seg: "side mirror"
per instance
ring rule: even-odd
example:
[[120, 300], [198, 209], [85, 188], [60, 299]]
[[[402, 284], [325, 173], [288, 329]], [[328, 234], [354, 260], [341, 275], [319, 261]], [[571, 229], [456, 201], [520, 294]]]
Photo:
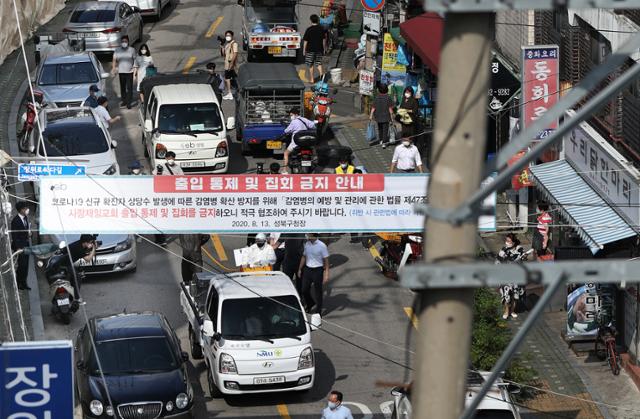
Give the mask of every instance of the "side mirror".
[[141, 11], [141, 9], [140, 8], [136, 6], [132, 6], [132, 9], [134, 13], [140, 13]]
[[118, 145], [118, 144], [116, 140], [112, 140], [111, 143], [111, 148], [116, 149]]
[[509, 384], [507, 387], [507, 391], [512, 394], [517, 394], [521, 393], [521, 387], [515, 384]]
[[106, 79], [110, 77], [110, 73], [106, 72], [102, 72], [104, 73], [101, 73], [101, 77], [102, 79]]
[[316, 313], [311, 315], [310, 325], [311, 331], [314, 331], [320, 328], [322, 322], [321, 317], [319, 313]]
[[58, 248], [62, 250], [62, 249], [66, 248], [67, 244], [66, 245], [66, 241], [62, 240], [64, 241], [60, 241], [58, 245]]
[[214, 337], [215, 334], [213, 322], [210, 320], [204, 320], [202, 327], [203, 334], [208, 337]]
[[182, 351], [181, 354], [181, 358], [183, 362], [188, 362], [189, 360], [189, 354], [186, 352]]
[[150, 119], [146, 119], [144, 122], [144, 130], [147, 132], [151, 132], [153, 131], [153, 127], [152, 122]]
[[227, 118], [226, 124], [226, 128], [227, 130], [231, 130], [235, 129], [235, 117], [230, 116], [230, 117]]

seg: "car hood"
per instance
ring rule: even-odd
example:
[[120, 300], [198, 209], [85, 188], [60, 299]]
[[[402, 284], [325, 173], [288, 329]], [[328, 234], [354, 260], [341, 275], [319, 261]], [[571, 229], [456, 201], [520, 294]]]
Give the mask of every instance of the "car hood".
[[[161, 401], [165, 403], [170, 400], [175, 401], [176, 396], [180, 393], [187, 393], [188, 384], [186, 375], [180, 368], [173, 371], [147, 374], [111, 375], [105, 375], [105, 379], [113, 405], [117, 406], [124, 403], [129, 403], [147, 401]], [[88, 376], [89, 385], [92, 396], [104, 401], [107, 400], [103, 382], [100, 376]]]
[[48, 102], [71, 102], [84, 101], [89, 95], [89, 87], [93, 84], [99, 84], [99, 82], [86, 84], [57, 85], [37, 86], [41, 90], [45, 92]]
[[[114, 246], [119, 243], [126, 240], [130, 236], [126, 234], [97, 234], [97, 240], [102, 242], [102, 247], [109, 247]], [[61, 241], [65, 241], [69, 243], [79, 240], [81, 234], [62, 234], [58, 235], [53, 235], [53, 241], [56, 245]]]

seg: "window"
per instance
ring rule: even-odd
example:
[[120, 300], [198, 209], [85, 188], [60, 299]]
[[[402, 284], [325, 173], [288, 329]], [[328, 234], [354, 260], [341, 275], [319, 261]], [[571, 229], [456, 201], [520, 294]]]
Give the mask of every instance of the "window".
[[70, 23], [94, 23], [98, 22], [102, 23], [107, 22], [113, 22], [115, 19], [115, 10], [97, 9], [88, 9], [86, 10], [74, 10], [71, 15], [70, 19]]
[[[46, 155], [50, 157], [92, 155], [109, 151], [109, 146], [102, 130], [96, 124], [75, 124], [49, 125], [43, 132], [43, 141], [45, 145]], [[45, 154], [40, 144], [38, 151], [39, 156], [44, 156]]]
[[207, 308], [207, 312], [214, 325], [214, 330], [218, 329], [217, 323], [218, 315], [219, 297], [217, 292], [213, 287], [208, 304]]
[[[131, 374], [136, 373], [170, 371], [175, 369], [180, 365], [167, 338], [163, 336], [157, 337], [145, 337], [113, 340], [100, 342], [96, 342], [96, 347], [104, 375]], [[96, 357], [92, 355], [87, 368], [93, 374], [99, 373]]]
[[223, 130], [222, 121], [218, 106], [214, 103], [198, 103], [196, 104], [182, 104], [164, 105], [160, 106], [158, 121], [158, 127], [161, 132], [168, 133], [180, 133], [215, 132]]
[[75, 63], [49, 64], [43, 66], [40, 77], [39, 86], [53, 85], [86, 84], [99, 82], [99, 76], [91, 62], [77, 62]]

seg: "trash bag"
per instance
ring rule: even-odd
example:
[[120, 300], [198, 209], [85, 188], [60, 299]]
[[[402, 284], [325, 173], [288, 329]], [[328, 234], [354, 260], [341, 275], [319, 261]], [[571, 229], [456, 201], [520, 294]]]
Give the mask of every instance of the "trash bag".
[[397, 59], [396, 57], [397, 64], [407, 66], [411, 65], [410, 64], [410, 57], [406, 48], [404, 45], [399, 45], [397, 51]]
[[389, 143], [391, 144], [395, 144], [398, 136], [397, 131], [397, 129], [394, 123], [392, 121], [389, 125]]
[[367, 141], [371, 143], [376, 141], [377, 140], [377, 136], [376, 129], [374, 122], [370, 122], [367, 127], [367, 131], [366, 136]]

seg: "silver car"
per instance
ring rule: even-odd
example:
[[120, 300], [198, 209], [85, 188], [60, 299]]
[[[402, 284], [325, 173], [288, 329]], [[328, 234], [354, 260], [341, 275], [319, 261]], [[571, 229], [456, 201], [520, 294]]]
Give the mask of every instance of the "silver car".
[[84, 37], [86, 50], [100, 52], [113, 52], [120, 44], [122, 36], [127, 35], [131, 44], [142, 40], [143, 30], [143, 24], [139, 8], [130, 6], [126, 3], [121, 1], [101, 1], [99, 2], [86, 2], [78, 3], [72, 10], [64, 29], [65, 33], [74, 33], [81, 37]]
[[39, 66], [36, 76], [36, 87], [43, 92], [47, 103], [55, 103], [56, 107], [80, 106], [89, 95], [89, 87], [94, 84], [98, 86], [102, 94], [105, 95], [105, 86], [104, 79], [108, 78], [110, 73], [105, 73], [101, 63], [92, 52], [82, 52], [78, 53], [71, 53], [59, 56], [51, 55], [46, 57]]
[[172, 0], [124, 0], [131, 6], [139, 7], [141, 16], [150, 16], [159, 21], [161, 16], [162, 11]]
[[[137, 262], [137, 253], [135, 236], [124, 234], [98, 234], [96, 239], [98, 243], [98, 246], [94, 260], [90, 262], [80, 261], [80, 269], [87, 274], [95, 274], [119, 272], [130, 271], [132, 272], [136, 270]], [[67, 234], [53, 236], [52, 241], [57, 244], [64, 240], [68, 244], [80, 239], [80, 235]]]

